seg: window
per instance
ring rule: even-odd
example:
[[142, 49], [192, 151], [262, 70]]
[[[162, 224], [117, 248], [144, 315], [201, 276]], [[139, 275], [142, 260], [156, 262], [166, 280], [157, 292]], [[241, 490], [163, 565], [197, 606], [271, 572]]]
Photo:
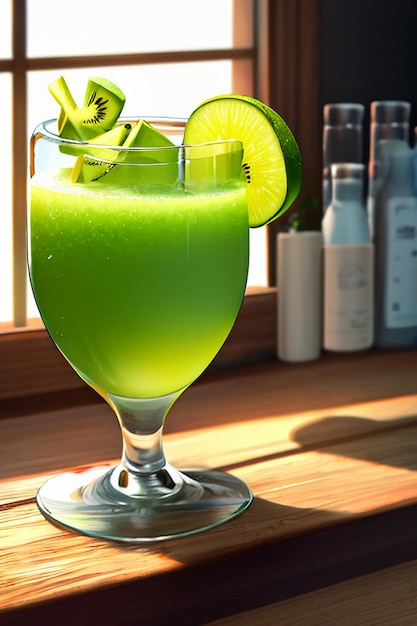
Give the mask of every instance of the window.
[[[87, 77], [101, 74], [118, 84], [126, 94], [125, 114], [187, 116], [199, 102], [213, 94], [230, 92], [255, 93], [257, 50], [254, 29], [258, 0], [165, 0], [120, 0], [113, 11], [104, 10], [101, 0], [72, 0], [70, 8], [50, 0], [0, 0], [0, 89], [3, 96], [2, 115], [13, 123], [4, 126], [2, 151], [6, 156], [6, 167], [1, 168], [0, 183], [4, 199], [0, 219], [0, 320], [19, 327], [27, 325], [27, 319], [39, 316], [27, 280], [25, 235], [26, 207], [27, 147], [30, 133], [39, 121], [57, 116], [56, 106], [46, 86], [59, 75], [64, 74], [77, 100], [82, 100]], [[251, 232], [252, 257], [249, 284], [266, 284], [265, 230], [259, 229]]]
[[[148, 50], [140, 52], [136, 41], [143, 41], [138, 24], [135, 38], [125, 42], [125, 52], [105, 51], [102, 37], [100, 44], [89, 41], [89, 55], [84, 40], [73, 54], [62, 46], [68, 46], [68, 23], [60, 13], [68, 8], [50, 0], [51, 9], [47, 13], [45, 0], [0, 0], [0, 86], [2, 97], [2, 115], [13, 123], [2, 125], [2, 147], [0, 233], [0, 307], [6, 308], [8, 315], [0, 315], [0, 403], [21, 398], [23, 402], [34, 395], [79, 388], [81, 381], [57, 352], [44, 329], [39, 330], [39, 321], [26, 320], [26, 247], [25, 242], [27, 155], [28, 136], [35, 124], [49, 112], [55, 115], [54, 104], [45, 89], [46, 78], [65, 74], [76, 92], [75, 77], [79, 71], [83, 87], [86, 73], [115, 72], [116, 79], [121, 67], [127, 68], [129, 75], [153, 77], [162, 68], [162, 86], [168, 72], [176, 75], [178, 67], [188, 78], [193, 67], [215, 67], [210, 78], [223, 81], [221, 67], [226, 68], [230, 88], [237, 92], [253, 94], [276, 109], [291, 127], [300, 145], [303, 161], [303, 184], [299, 199], [292, 210], [266, 228], [268, 267], [265, 272], [264, 231], [258, 229], [250, 233], [261, 238], [261, 253], [255, 253], [252, 241], [252, 258], [260, 258], [263, 275], [267, 272], [269, 284], [274, 285], [276, 232], [284, 226], [299, 201], [321, 196], [321, 132], [319, 96], [320, 78], [319, 52], [320, 0], [213, 0], [165, 1], [170, 5], [209, 6], [212, 12], [222, 10], [234, 27], [226, 48], [225, 41], [204, 49], [202, 36], [191, 41], [202, 43], [199, 49], [187, 48], [182, 38], [184, 32], [175, 22], [177, 48], [171, 50], [160, 30], [159, 43], [164, 40], [166, 49], [157, 49], [155, 40], [148, 40]], [[249, 289], [238, 323], [222, 353], [220, 366], [270, 357], [275, 353], [276, 295], [273, 288]], [[64, 31], [59, 50], [49, 52], [52, 56], [40, 56], [41, 49], [36, 50], [33, 35], [41, 39], [39, 45], [48, 45], [46, 27], [51, 11], [55, 11], [54, 17], [56, 28]], [[136, 0], [131, 4], [125, 0], [120, 0], [117, 7], [133, 6], [143, 17], [142, 6], [162, 7], [160, 0]], [[31, 31], [31, 43], [25, 33], [34, 27], [26, 23], [35, 8], [42, 17], [37, 34]], [[198, 94], [198, 100], [221, 89], [220, 83], [206, 84]], [[12, 228], [14, 241], [13, 252], [15, 294], [14, 311], [11, 303], [12, 281]], [[169, 107], [180, 106], [178, 96], [170, 94]], [[140, 96], [151, 98], [151, 90], [144, 89]], [[194, 102], [191, 97], [184, 114], [188, 113]], [[217, 18], [211, 28], [218, 29], [221, 19]], [[36, 114], [33, 102], [38, 102], [41, 110]], [[94, 21], [94, 32], [104, 32]], [[97, 1], [90, 0], [84, 5], [97, 6]], [[197, 31], [205, 30], [200, 18]]]

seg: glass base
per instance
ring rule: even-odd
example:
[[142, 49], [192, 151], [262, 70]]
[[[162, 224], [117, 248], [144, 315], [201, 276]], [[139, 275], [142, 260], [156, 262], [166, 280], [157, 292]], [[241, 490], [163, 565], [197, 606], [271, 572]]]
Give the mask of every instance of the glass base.
[[142, 542], [168, 539], [204, 531], [227, 521], [243, 512], [251, 503], [252, 495], [246, 484], [238, 478], [226, 473], [208, 470], [186, 470], [179, 472], [167, 464], [162, 470], [144, 479], [130, 474], [121, 466], [110, 468], [106, 466], [84, 468], [59, 475], [47, 481], [40, 489], [37, 495], [37, 503], [41, 512], [49, 521], [90, 536], [128, 542]]

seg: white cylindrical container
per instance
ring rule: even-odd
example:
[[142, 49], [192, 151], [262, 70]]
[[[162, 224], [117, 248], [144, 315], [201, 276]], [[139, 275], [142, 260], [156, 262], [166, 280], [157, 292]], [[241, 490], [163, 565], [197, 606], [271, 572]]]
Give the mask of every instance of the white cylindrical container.
[[332, 351], [355, 351], [369, 348], [373, 342], [373, 303], [374, 247], [370, 240], [369, 228], [363, 196], [363, 183], [364, 165], [346, 163], [332, 166], [333, 192], [332, 202], [328, 209], [322, 223], [324, 247], [324, 322], [323, 345], [325, 349]]
[[277, 269], [278, 303], [277, 355], [282, 361], [297, 362], [314, 360], [319, 358], [321, 352], [322, 334], [322, 236], [320, 232], [311, 231], [297, 232], [280, 232], [277, 237]]

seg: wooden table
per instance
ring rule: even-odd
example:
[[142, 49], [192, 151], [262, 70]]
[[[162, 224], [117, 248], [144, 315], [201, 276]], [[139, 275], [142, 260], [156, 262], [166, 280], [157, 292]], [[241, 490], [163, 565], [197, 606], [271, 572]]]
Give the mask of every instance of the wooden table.
[[120, 453], [120, 437], [116, 421], [108, 408], [88, 392], [77, 397], [53, 395], [33, 400], [31, 410], [3, 404], [0, 427], [0, 624], [155, 625], [221, 624], [296, 625], [417, 624], [417, 351], [374, 351], [349, 355], [325, 354], [318, 362], [288, 365], [275, 360], [205, 375], [179, 399], [167, 422], [165, 440], [166, 457], [175, 465], [220, 468], [242, 477], [254, 491], [254, 502], [243, 515], [215, 529], [181, 539], [140, 546], [119, 544], [88, 538], [53, 526], [38, 513], [34, 498], [37, 488], [51, 475], [68, 467], [116, 459]]

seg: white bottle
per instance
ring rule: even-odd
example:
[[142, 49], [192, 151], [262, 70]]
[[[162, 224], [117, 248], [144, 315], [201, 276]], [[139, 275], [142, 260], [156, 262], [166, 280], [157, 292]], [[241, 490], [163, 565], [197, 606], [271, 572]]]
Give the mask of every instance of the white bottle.
[[322, 221], [322, 228], [324, 247], [324, 320], [323, 345], [325, 349], [332, 351], [354, 351], [368, 349], [373, 344], [373, 277], [374, 251], [370, 236], [369, 227], [364, 199], [364, 165], [354, 163], [332, 164], [332, 201]]
[[378, 347], [408, 347], [417, 346], [417, 201], [414, 182], [414, 153], [406, 141], [396, 140], [381, 141], [381, 159], [384, 181], [377, 200], [375, 228], [376, 275], [375, 288], [375, 342]]

